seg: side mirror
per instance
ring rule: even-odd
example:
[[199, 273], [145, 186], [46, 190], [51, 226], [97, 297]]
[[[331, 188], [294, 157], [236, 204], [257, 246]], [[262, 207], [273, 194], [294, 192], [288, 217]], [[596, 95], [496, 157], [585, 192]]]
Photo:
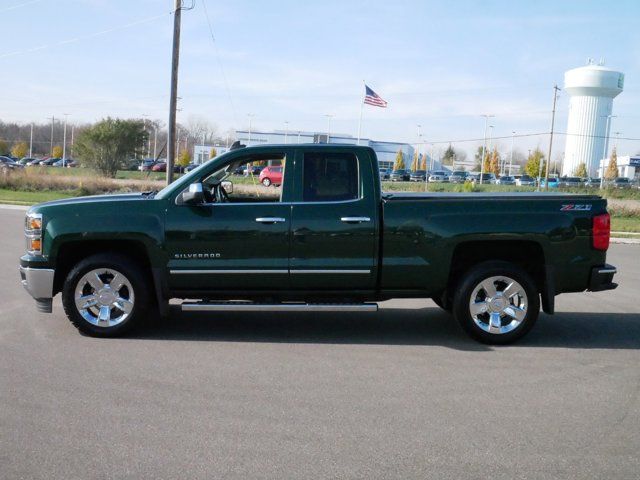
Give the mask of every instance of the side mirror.
[[192, 205], [196, 205], [204, 203], [205, 200], [203, 191], [203, 187], [202, 183], [194, 183], [189, 186], [188, 190], [182, 193], [182, 199], [184, 203]]
[[233, 192], [233, 182], [229, 181], [223, 181], [221, 184], [224, 189], [228, 194], [232, 194]]

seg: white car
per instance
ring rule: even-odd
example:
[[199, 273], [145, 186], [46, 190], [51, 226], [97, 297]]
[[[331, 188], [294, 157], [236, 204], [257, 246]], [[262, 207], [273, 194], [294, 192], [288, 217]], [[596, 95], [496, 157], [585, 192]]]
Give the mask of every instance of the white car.
[[527, 175], [522, 175], [520, 178], [516, 179], [516, 185], [519, 186], [536, 186], [536, 180], [533, 178]]
[[448, 175], [446, 172], [442, 171], [434, 171], [429, 175], [428, 180], [430, 182], [448, 182]]

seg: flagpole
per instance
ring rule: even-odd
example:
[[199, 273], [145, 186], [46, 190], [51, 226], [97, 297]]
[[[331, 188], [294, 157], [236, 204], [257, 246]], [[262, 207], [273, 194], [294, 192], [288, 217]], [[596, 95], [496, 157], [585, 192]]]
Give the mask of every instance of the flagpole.
[[361, 104], [359, 120], [358, 129], [357, 141], [357, 145], [360, 145], [361, 132], [362, 120], [363, 112], [364, 100], [366, 93], [366, 87], [365, 80], [363, 80], [363, 86], [364, 86], [362, 99], [361, 100]]

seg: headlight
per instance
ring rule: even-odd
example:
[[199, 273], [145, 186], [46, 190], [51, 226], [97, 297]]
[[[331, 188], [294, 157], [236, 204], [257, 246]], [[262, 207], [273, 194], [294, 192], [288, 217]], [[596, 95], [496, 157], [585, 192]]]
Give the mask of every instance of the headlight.
[[42, 255], [42, 226], [43, 222], [42, 218], [42, 214], [36, 213], [28, 213], [25, 219], [25, 225], [26, 247], [28, 253], [32, 255]]

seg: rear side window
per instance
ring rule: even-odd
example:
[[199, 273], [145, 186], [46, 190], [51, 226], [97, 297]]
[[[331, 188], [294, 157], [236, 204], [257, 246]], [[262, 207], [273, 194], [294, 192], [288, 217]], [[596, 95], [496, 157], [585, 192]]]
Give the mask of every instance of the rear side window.
[[305, 153], [303, 167], [303, 201], [308, 202], [324, 202], [354, 200], [358, 198], [358, 164], [355, 155], [346, 153]]

